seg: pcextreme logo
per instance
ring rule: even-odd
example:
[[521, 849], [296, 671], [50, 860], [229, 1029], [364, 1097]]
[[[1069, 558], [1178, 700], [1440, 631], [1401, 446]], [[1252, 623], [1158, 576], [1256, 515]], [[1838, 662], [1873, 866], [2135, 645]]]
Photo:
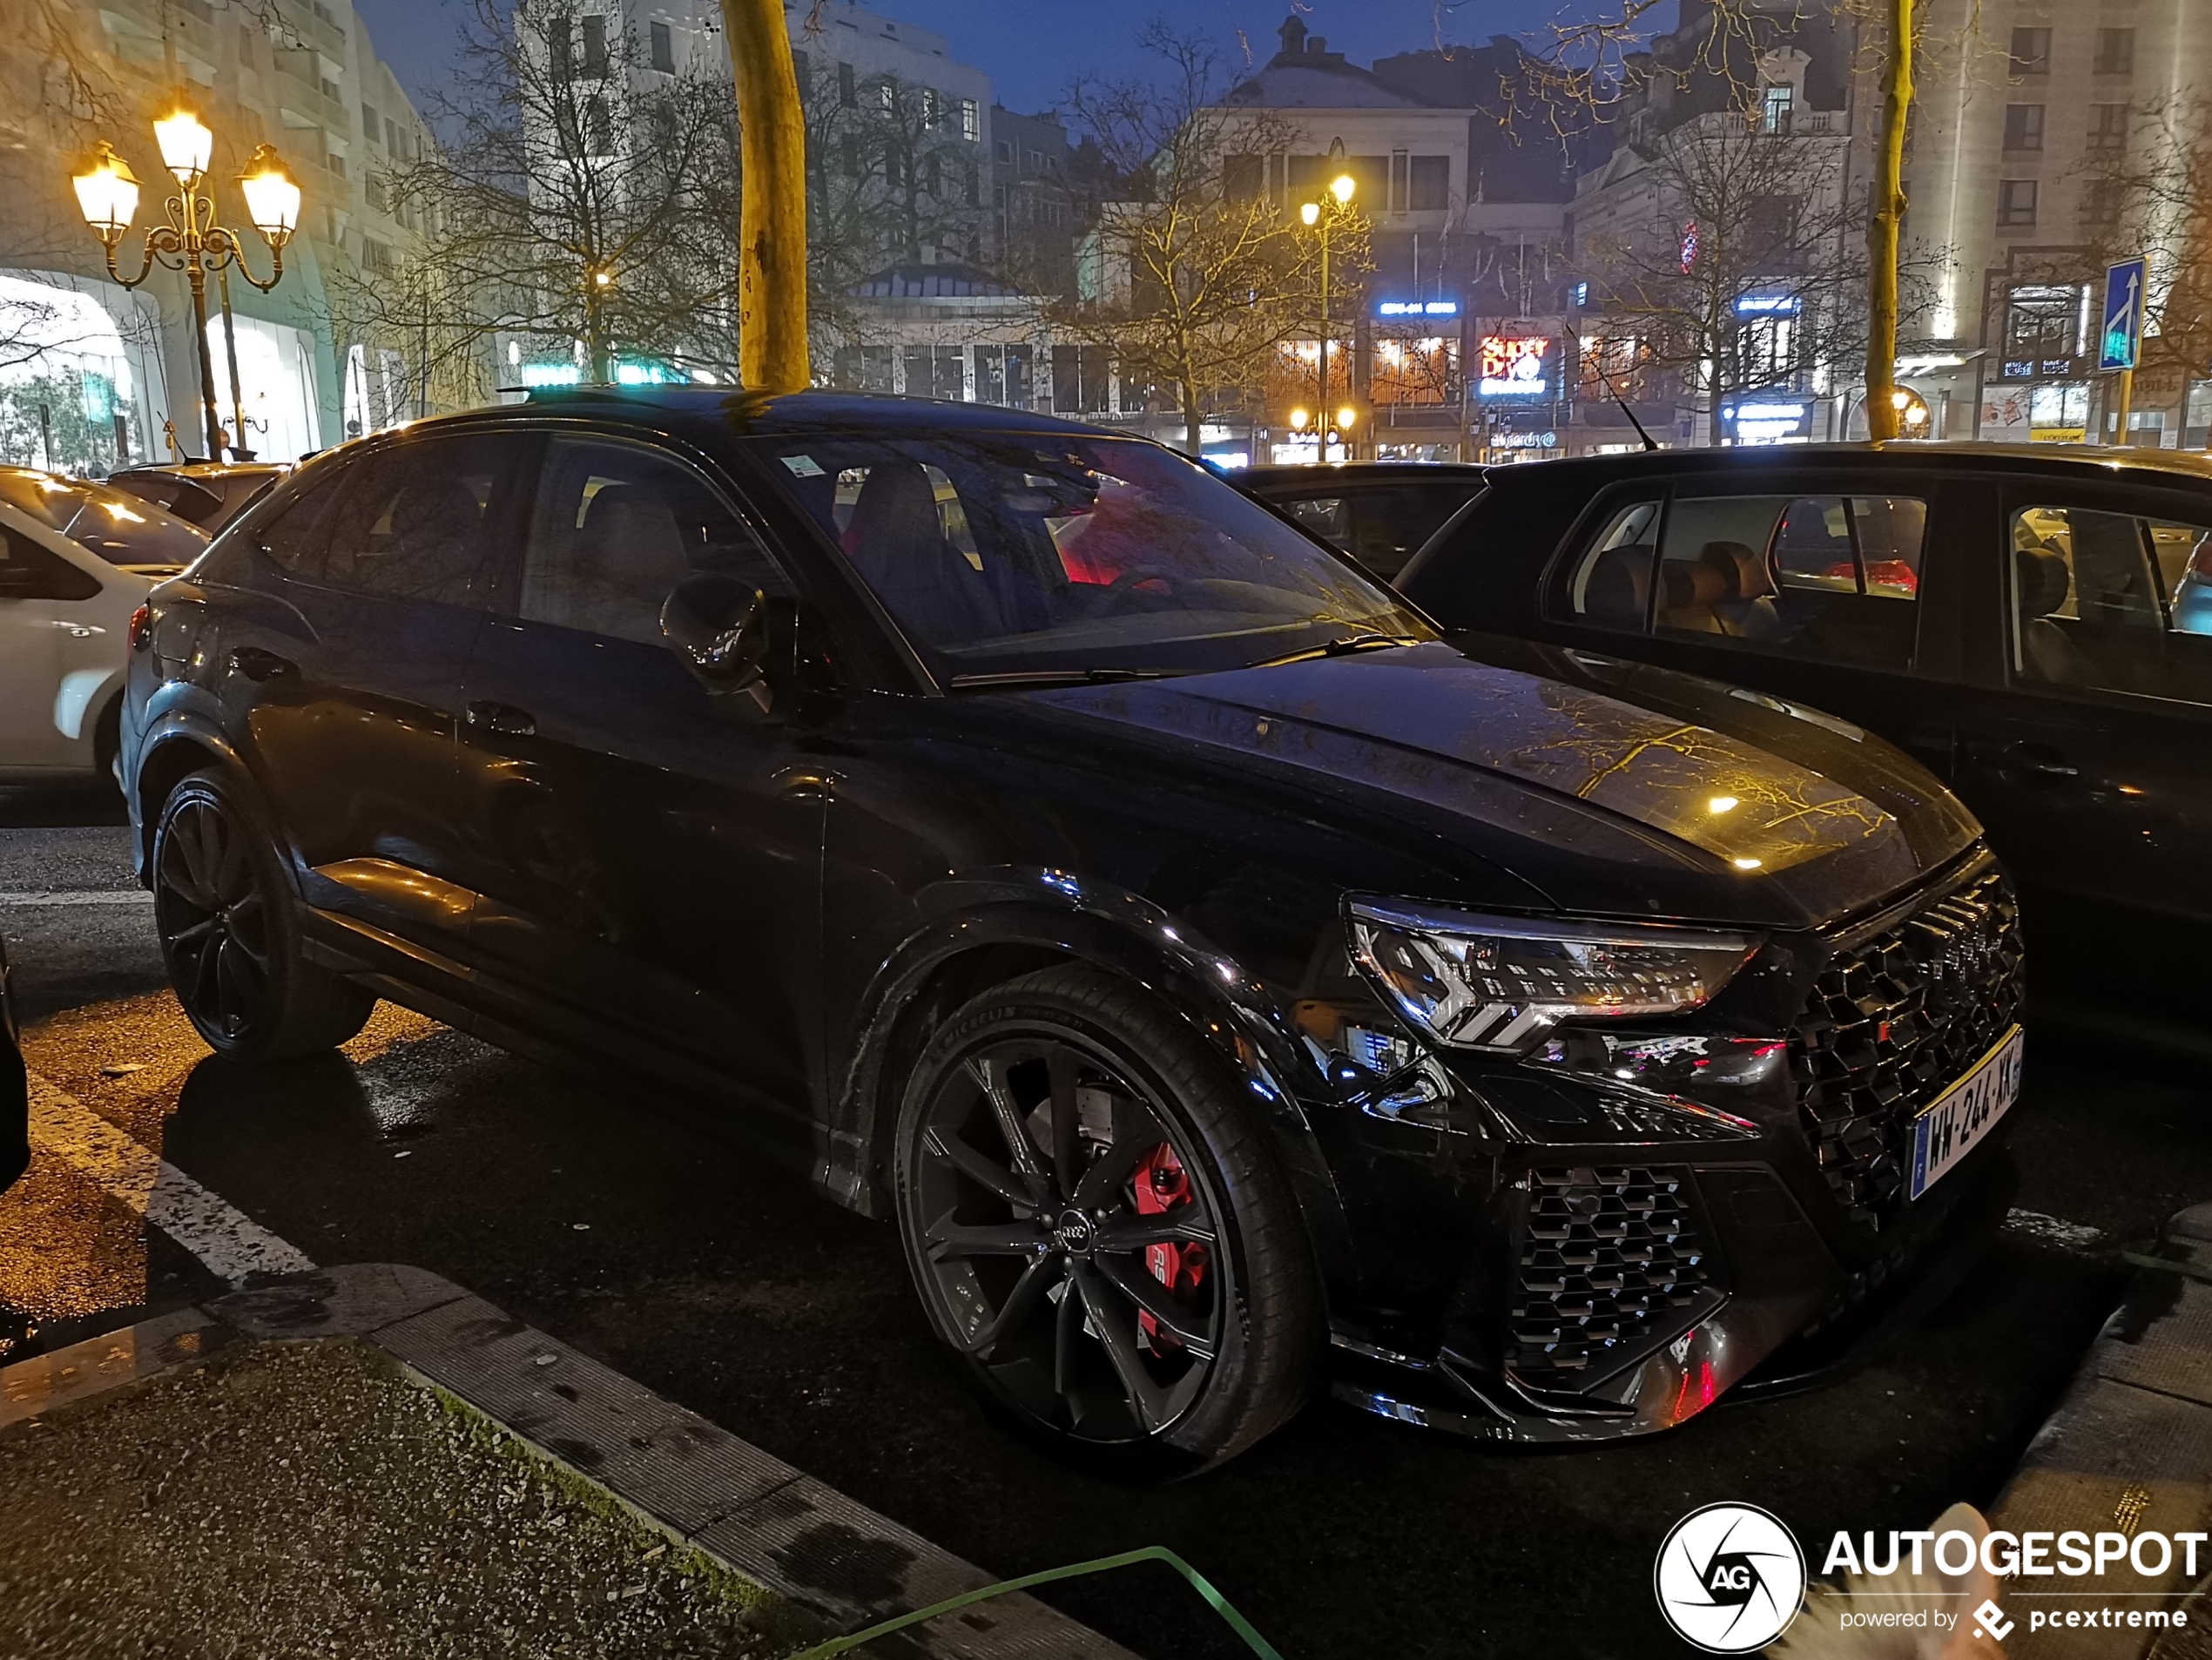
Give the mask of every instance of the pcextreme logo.
[[1799, 1609], [1806, 1582], [1806, 1566], [1797, 1542], [1784, 1523], [1764, 1509], [1741, 1504], [1716, 1503], [1696, 1509], [1677, 1522], [1662, 1542], [1654, 1570], [1655, 1594], [1663, 1616], [1676, 1634], [1698, 1649], [1715, 1654], [1745, 1654], [1764, 1648], [1786, 1630]]

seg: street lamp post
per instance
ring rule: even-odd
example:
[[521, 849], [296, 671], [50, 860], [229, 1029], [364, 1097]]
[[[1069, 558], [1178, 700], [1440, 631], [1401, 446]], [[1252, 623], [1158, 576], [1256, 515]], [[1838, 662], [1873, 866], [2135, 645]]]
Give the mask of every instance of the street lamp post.
[[[1348, 172], [1339, 171], [1329, 184], [1324, 199], [1301, 204], [1300, 215], [1303, 225], [1318, 230], [1319, 247], [1320, 318], [1318, 334], [1318, 356], [1317, 435], [1320, 441], [1320, 458], [1325, 461], [1327, 443], [1329, 388], [1328, 369], [1331, 317], [1330, 236], [1337, 217], [1352, 203], [1357, 183]], [[1345, 158], [1341, 138], [1332, 138], [1326, 159], [1341, 166]]]
[[213, 135], [197, 116], [181, 108], [153, 125], [164, 164], [178, 181], [179, 192], [165, 203], [166, 222], [148, 228], [140, 273], [127, 277], [118, 266], [117, 251], [137, 211], [140, 186], [127, 165], [105, 139], [98, 144], [86, 170], [72, 180], [84, 219], [105, 247], [108, 274], [126, 290], [145, 283], [155, 265], [186, 273], [192, 296], [206, 437], [209, 459], [219, 459], [223, 443], [207, 328], [206, 273], [235, 265], [245, 280], [266, 294], [283, 278], [283, 248], [297, 227], [301, 193], [272, 147], [260, 145], [239, 181], [251, 221], [273, 252], [273, 273], [265, 283], [245, 265], [240, 239], [219, 221], [207, 177]]

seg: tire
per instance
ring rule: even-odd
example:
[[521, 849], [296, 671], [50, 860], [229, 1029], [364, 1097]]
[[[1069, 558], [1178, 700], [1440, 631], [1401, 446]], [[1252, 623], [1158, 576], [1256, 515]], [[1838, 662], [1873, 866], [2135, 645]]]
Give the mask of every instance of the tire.
[[156, 922], [167, 970], [179, 1002], [203, 1039], [220, 1056], [244, 1063], [273, 1063], [324, 1052], [359, 1033], [374, 1006], [374, 995], [304, 959], [299, 907], [264, 820], [246, 793], [228, 774], [211, 768], [185, 776], [165, 800], [154, 837], [152, 867]]
[[1224, 1063], [1172, 1011], [1130, 983], [1085, 966], [1036, 972], [989, 989], [954, 1014], [927, 1044], [904, 1093], [894, 1151], [898, 1216], [907, 1260], [933, 1324], [988, 1403], [1057, 1454], [1122, 1475], [1158, 1480], [1197, 1473], [1248, 1448], [1295, 1414], [1309, 1400], [1326, 1333], [1321, 1291], [1303, 1220], [1264, 1137]]

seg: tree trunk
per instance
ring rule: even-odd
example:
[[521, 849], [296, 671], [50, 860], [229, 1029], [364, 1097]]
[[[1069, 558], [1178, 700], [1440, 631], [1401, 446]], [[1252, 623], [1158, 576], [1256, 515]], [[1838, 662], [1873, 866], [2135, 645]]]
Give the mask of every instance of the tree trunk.
[[1183, 401], [1184, 407], [1187, 454], [1195, 459], [1202, 454], [1202, 418], [1195, 379], [1187, 374], [1179, 380], [1178, 388]]
[[1914, 94], [1914, 0], [1887, 0], [1888, 26], [1880, 125], [1876, 136], [1873, 176], [1870, 186], [1869, 254], [1869, 335], [1866, 362], [1866, 411], [1871, 439], [1889, 440], [1898, 437], [1901, 424], [1893, 397], [1898, 314], [1898, 261], [1901, 226], [1906, 205], [1902, 175], [1906, 129]]
[[803, 114], [783, 10], [778, 0], [722, 0], [722, 11], [732, 62], [741, 127], [741, 233], [738, 276], [739, 375], [748, 391], [795, 393], [811, 384], [807, 312], [806, 149]]

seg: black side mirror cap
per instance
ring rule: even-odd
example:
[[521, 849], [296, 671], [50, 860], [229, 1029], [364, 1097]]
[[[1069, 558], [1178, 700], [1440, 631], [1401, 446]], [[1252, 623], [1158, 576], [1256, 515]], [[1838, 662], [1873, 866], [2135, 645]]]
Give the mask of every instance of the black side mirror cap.
[[668, 595], [661, 612], [661, 630], [678, 658], [711, 695], [745, 694], [765, 713], [772, 698], [765, 671], [770, 645], [767, 598], [759, 590], [722, 573], [695, 572], [680, 582]]

